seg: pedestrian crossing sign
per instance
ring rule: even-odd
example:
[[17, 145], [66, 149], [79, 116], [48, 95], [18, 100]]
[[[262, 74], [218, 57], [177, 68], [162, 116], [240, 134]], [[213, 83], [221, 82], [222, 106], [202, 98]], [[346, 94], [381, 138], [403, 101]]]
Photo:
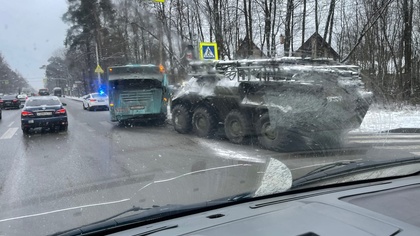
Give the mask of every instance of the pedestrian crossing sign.
[[218, 54], [217, 43], [207, 42], [200, 42], [200, 59], [203, 60], [218, 60]]
[[99, 64], [98, 64], [95, 70], [95, 73], [104, 73], [103, 69], [101, 68]]

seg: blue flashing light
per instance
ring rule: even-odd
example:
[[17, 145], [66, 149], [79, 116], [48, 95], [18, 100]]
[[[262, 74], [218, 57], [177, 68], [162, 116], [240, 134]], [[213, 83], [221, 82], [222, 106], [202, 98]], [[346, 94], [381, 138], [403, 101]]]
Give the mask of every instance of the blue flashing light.
[[101, 85], [98, 89], [99, 96], [100, 95], [106, 95], [106, 90], [107, 90], [105, 85]]

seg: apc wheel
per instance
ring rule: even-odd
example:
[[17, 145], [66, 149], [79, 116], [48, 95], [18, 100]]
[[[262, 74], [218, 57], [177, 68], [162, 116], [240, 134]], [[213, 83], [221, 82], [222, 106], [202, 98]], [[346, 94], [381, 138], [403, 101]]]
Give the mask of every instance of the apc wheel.
[[180, 104], [175, 106], [172, 110], [172, 121], [174, 128], [177, 132], [185, 134], [190, 132], [192, 128], [192, 119], [191, 114], [188, 110], [187, 108]]
[[83, 110], [84, 110], [88, 109], [86, 108], [83, 101], [82, 106], [83, 104]]
[[204, 107], [198, 107], [194, 112], [192, 120], [193, 128], [194, 133], [195, 133], [200, 137], [210, 137], [214, 135], [216, 131], [217, 127], [217, 121], [214, 115], [208, 108]]
[[238, 110], [233, 110], [227, 115], [225, 119], [224, 124], [225, 133], [228, 139], [233, 143], [239, 144], [244, 142], [251, 132], [251, 122], [248, 116], [242, 112]]
[[269, 115], [268, 113], [265, 113], [257, 120], [256, 125], [256, 131], [258, 138], [259, 143], [265, 148], [273, 150], [281, 151], [282, 150], [286, 150], [288, 145], [290, 144], [286, 133], [283, 133], [281, 128], [279, 127], [275, 127], [271, 125]]

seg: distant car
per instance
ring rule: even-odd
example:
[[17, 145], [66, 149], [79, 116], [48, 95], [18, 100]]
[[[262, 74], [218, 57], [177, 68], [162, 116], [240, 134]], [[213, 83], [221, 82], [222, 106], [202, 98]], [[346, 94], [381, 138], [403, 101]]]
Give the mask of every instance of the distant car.
[[43, 88], [45, 89], [39, 89], [38, 94], [40, 96], [49, 96], [50, 94], [48, 90], [49, 89]]
[[92, 93], [91, 94], [85, 95], [83, 98], [83, 109], [88, 110], [104, 109], [109, 110], [109, 102], [108, 97], [106, 94]]
[[53, 95], [59, 97], [63, 96], [62, 95], [62, 89], [59, 87], [57, 87], [53, 89]]
[[25, 100], [29, 97], [25, 94], [19, 94], [17, 97], [21, 102], [23, 104], [27, 101]]
[[21, 126], [23, 133], [28, 133], [31, 128], [48, 128], [53, 129], [57, 128], [61, 131], [67, 131], [68, 127], [67, 110], [62, 106], [66, 106], [66, 104], [61, 102], [58, 97], [54, 96], [37, 96], [28, 98], [22, 110], [21, 115]]
[[17, 95], [4, 95], [0, 100], [0, 107], [5, 108], [15, 108], [19, 109], [21, 104], [21, 102], [18, 98]]

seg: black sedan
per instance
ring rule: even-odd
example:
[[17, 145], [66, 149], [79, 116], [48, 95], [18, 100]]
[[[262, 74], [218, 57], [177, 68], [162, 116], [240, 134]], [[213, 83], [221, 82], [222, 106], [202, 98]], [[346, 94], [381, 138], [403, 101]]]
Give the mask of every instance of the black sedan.
[[19, 109], [21, 104], [21, 102], [17, 97], [17, 95], [4, 95], [0, 100], [0, 106], [3, 108], [15, 108]]
[[65, 103], [61, 103], [58, 97], [54, 96], [37, 96], [28, 98], [22, 110], [21, 115], [21, 128], [24, 133], [28, 133], [31, 128], [44, 128], [55, 129], [57, 128], [61, 131], [66, 131], [68, 127], [67, 111], [64, 109]]

